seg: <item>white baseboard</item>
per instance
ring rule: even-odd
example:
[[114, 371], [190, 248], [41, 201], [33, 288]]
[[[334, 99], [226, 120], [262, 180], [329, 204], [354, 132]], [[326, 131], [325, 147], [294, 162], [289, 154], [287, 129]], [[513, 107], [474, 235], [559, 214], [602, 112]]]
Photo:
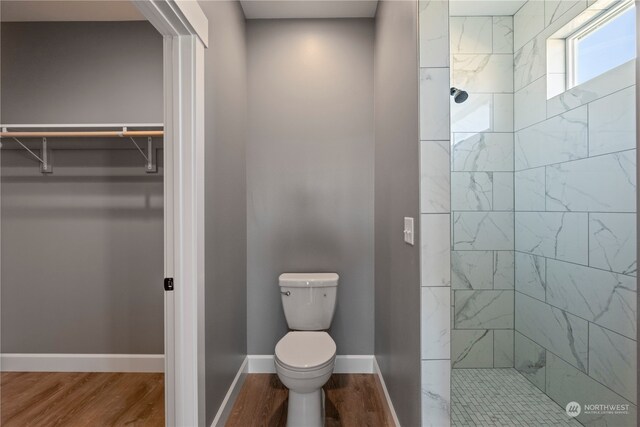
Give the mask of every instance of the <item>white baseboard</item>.
[[246, 357], [240, 367], [223, 401], [220, 406], [218, 411], [211, 425], [213, 427], [224, 426], [230, 414], [236, 399], [240, 391], [248, 373], [248, 357]]
[[[362, 373], [371, 374], [375, 373], [374, 368], [374, 355], [337, 355], [334, 373]], [[248, 373], [275, 373], [274, 355], [248, 355]]]
[[378, 377], [381, 383], [382, 387], [385, 397], [387, 403], [396, 427], [400, 427], [400, 424], [392, 402], [389, 394], [381, 371], [377, 362], [377, 360], [374, 355], [373, 361], [373, 365], [375, 373]]
[[12, 354], [0, 354], [0, 371], [5, 372], [140, 372], [157, 373], [164, 372], [164, 355], [148, 354]]

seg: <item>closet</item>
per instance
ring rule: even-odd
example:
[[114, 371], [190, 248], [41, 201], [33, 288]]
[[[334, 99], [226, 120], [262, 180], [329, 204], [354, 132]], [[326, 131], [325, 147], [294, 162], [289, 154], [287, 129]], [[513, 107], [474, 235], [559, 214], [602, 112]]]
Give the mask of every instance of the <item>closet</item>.
[[[163, 53], [162, 36], [147, 22], [141, 19], [118, 22], [1, 22], [1, 164], [0, 168], [1, 294], [1, 334], [3, 385], [7, 371], [35, 373], [41, 371], [67, 372], [68, 376], [54, 382], [58, 388], [76, 380], [84, 390], [76, 399], [86, 398], [90, 381], [102, 381], [100, 387], [135, 391], [146, 390], [158, 409], [153, 416], [163, 419], [162, 374], [164, 368], [163, 247]], [[114, 390], [109, 404], [120, 424], [140, 416], [137, 409], [126, 408], [127, 394]], [[86, 372], [125, 372], [139, 376], [100, 377]], [[21, 421], [47, 425], [46, 414], [35, 414]], [[21, 424], [19, 407], [13, 406], [13, 423]], [[53, 377], [38, 377], [33, 384], [47, 384]], [[59, 401], [43, 399], [48, 406]], [[154, 377], [143, 377], [142, 373], [155, 373]], [[91, 405], [84, 404], [82, 410], [91, 410]], [[74, 412], [68, 406], [62, 414]]]

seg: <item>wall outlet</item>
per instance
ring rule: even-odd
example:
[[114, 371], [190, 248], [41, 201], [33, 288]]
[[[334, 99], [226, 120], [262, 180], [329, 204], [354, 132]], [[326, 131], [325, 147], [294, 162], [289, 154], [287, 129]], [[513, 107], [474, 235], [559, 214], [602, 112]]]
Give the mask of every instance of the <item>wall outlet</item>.
[[414, 245], [414, 218], [410, 217], [404, 217], [404, 241], [410, 245]]

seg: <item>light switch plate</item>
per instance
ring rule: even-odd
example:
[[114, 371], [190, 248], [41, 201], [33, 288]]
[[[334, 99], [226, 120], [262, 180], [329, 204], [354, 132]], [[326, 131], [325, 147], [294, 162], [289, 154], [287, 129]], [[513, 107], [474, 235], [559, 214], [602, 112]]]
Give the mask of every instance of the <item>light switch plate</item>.
[[410, 245], [414, 245], [414, 218], [410, 217], [404, 217], [404, 241]]

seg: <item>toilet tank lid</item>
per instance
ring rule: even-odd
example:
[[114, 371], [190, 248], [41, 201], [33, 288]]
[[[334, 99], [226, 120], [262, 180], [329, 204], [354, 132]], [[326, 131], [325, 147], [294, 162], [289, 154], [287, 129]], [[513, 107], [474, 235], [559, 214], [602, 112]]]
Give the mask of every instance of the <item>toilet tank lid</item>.
[[291, 287], [335, 287], [338, 283], [339, 275], [335, 273], [284, 273], [279, 276], [280, 286]]

